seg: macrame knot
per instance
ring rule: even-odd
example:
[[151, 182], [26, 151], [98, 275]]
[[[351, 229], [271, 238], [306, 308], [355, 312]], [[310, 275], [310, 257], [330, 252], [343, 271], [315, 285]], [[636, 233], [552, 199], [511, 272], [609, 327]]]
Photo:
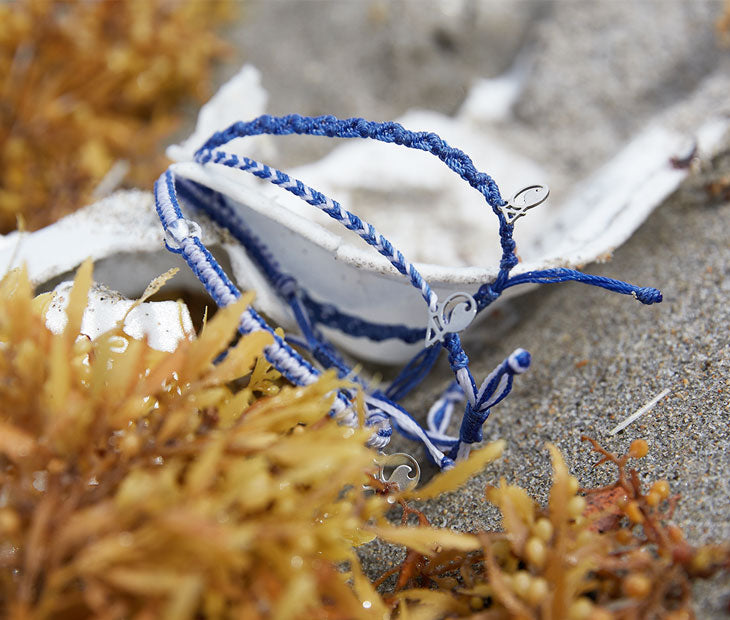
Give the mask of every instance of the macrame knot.
[[520, 348], [514, 351], [508, 358], [508, 364], [513, 373], [520, 374], [528, 370], [531, 362], [531, 355], [527, 350]]
[[503, 239], [502, 243], [503, 253], [503, 257], [500, 262], [500, 270], [510, 270], [517, 265], [519, 261], [515, 253], [516, 244], [511, 237], [507, 239]]
[[460, 369], [468, 366], [469, 362], [468, 356], [466, 354], [462, 349], [459, 350], [449, 349], [449, 353], [448, 357], [449, 363], [453, 371], [456, 371]]
[[370, 124], [363, 119], [357, 121], [356, 130], [362, 138], [366, 138], [370, 137]]
[[441, 471], [447, 471], [451, 469], [455, 466], [455, 461], [447, 456], [445, 456], [441, 459], [440, 466]]
[[635, 290], [635, 297], [642, 303], [648, 305], [661, 302], [663, 298], [661, 293], [658, 289], [650, 287], [645, 287]]
[[490, 284], [485, 284], [480, 287], [475, 296], [478, 306], [480, 310], [486, 307], [500, 297], [500, 293], [494, 290]]

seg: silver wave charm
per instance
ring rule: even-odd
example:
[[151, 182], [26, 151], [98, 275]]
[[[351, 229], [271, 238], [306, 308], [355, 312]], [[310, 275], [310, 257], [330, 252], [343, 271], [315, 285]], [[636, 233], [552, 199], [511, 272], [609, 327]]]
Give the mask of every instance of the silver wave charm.
[[546, 201], [549, 196], [550, 191], [548, 187], [543, 185], [532, 185], [516, 192], [508, 202], [507, 204], [501, 207], [503, 213], [509, 224], [513, 223], [519, 218], [526, 214], [528, 210], [537, 206]]
[[420, 478], [420, 468], [418, 462], [410, 455], [406, 453], [395, 453], [390, 455], [380, 454], [374, 461], [378, 468], [377, 478], [384, 483], [397, 485], [399, 493], [413, 488], [417, 485]]
[[439, 303], [435, 312], [429, 312], [429, 317], [425, 345], [429, 347], [438, 341], [442, 341], [447, 333], [457, 333], [469, 326], [477, 314], [477, 303], [471, 295], [464, 293], [456, 293]]

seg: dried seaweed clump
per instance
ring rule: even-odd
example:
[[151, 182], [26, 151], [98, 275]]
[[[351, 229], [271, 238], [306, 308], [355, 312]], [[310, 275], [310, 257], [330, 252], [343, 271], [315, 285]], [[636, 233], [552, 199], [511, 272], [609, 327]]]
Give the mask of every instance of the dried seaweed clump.
[[[691, 546], [676, 526], [668, 524], [677, 499], [670, 496], [666, 480], [656, 481], [647, 492], [643, 491], [636, 471], [625, 468], [630, 457], [641, 458], [649, 450], [645, 440], [634, 441], [628, 454], [618, 458], [590, 440], [602, 457], [598, 464], [610, 462], [618, 466], [619, 479], [613, 486], [589, 490], [584, 497], [556, 447], [549, 446], [554, 474], [548, 507], [542, 509], [523, 489], [504, 483], [487, 489], [487, 498], [502, 511], [504, 531], [457, 535], [444, 538], [435, 533], [431, 546], [412, 547], [400, 569], [395, 591], [386, 599], [401, 611], [402, 617], [435, 618], [467, 617], [489, 619], [516, 618], [522, 619], [591, 620], [657, 618], [680, 620], [694, 618], [691, 606], [691, 578], [706, 577], [730, 567], [730, 547], [721, 545]], [[421, 514], [421, 526], [428, 526]]]
[[90, 201], [94, 189], [117, 161], [130, 164], [129, 181], [147, 187], [163, 167], [158, 143], [175, 128], [181, 102], [192, 96], [202, 101], [208, 95], [211, 61], [222, 56], [226, 48], [212, 30], [230, 14], [234, 4], [231, 0], [115, 0], [60, 2], [45, 0], [21, 0], [0, 4], [0, 224], [0, 234], [14, 228], [18, 214], [23, 216], [31, 229], [40, 228]]
[[243, 337], [216, 366], [212, 363], [233, 337], [240, 313], [250, 298], [220, 311], [195, 340], [183, 342], [173, 354], [156, 351], [117, 328], [92, 342], [79, 331], [91, 279], [91, 265], [81, 267], [70, 295], [65, 332], [55, 336], [46, 329], [42, 316], [48, 297], [34, 298], [25, 271], [13, 271], [0, 282], [0, 614], [4, 618], [250, 618], [267, 617], [358, 618], [382, 610], [380, 599], [360, 572], [352, 546], [373, 537], [363, 529], [366, 521], [383, 513], [385, 499], [362, 490], [373, 459], [361, 432], [341, 426], [327, 416], [333, 393], [343, 383], [330, 374], [308, 388], [279, 387], [278, 376], [261, 355], [271, 336], [262, 332]]

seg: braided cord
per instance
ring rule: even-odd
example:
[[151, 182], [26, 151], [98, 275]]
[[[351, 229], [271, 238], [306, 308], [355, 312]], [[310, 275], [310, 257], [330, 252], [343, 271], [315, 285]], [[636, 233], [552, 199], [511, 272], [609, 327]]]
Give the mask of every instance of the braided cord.
[[[240, 298], [240, 292], [221, 269], [217, 262], [197, 236], [189, 235], [174, 239], [175, 244], [171, 246], [169, 234], [166, 239], [167, 248], [173, 252], [181, 254], [218, 306], [223, 307], [230, 305]], [[316, 381], [320, 373], [294, 350], [249, 306], [242, 314], [239, 326], [240, 333], [250, 333], [256, 331], [268, 331], [275, 341], [264, 349], [265, 357], [289, 380], [296, 385], [304, 386]], [[177, 223], [186, 222], [177, 199], [174, 174], [168, 169], [155, 183], [155, 194], [156, 210], [166, 232], [174, 229]], [[335, 402], [335, 413], [339, 414], [350, 406], [344, 394], [340, 394]]]
[[359, 217], [345, 209], [337, 202], [283, 172], [251, 159], [219, 151], [205, 151], [196, 155], [196, 161], [201, 164], [212, 163], [248, 172], [259, 178], [270, 182], [300, 198], [309, 204], [318, 208], [349, 230], [353, 231], [388, 260], [398, 272], [408, 277], [413, 286], [419, 290], [431, 310], [436, 310], [437, 297], [412, 263], [408, 262], [399, 250], [395, 249], [389, 240], [379, 234], [371, 224], [364, 223]]
[[406, 325], [375, 323], [341, 311], [332, 304], [321, 302], [311, 297], [306, 290], [299, 288], [294, 278], [283, 272], [278, 262], [266, 246], [245, 223], [239, 214], [229, 206], [221, 194], [188, 179], [176, 179], [176, 185], [179, 196], [196, 209], [202, 211], [215, 222], [225, 228], [245, 247], [248, 254], [280, 296], [288, 303], [295, 292], [300, 297], [312, 324], [322, 324], [340, 331], [354, 337], [364, 337], [375, 342], [380, 342], [390, 339], [395, 339], [411, 344], [424, 341], [426, 330], [423, 328], [414, 328]]
[[[264, 134], [277, 135], [289, 135], [294, 134], [346, 138], [366, 138], [399, 145], [427, 152], [439, 158], [449, 168], [482, 194], [499, 220], [500, 243], [502, 250], [499, 273], [492, 286], [495, 300], [503, 289], [511, 270], [518, 262], [515, 252], [515, 244], [512, 238], [513, 228], [500, 208], [506, 204], [495, 181], [487, 174], [477, 170], [469, 156], [459, 149], [452, 147], [433, 132], [413, 132], [394, 122], [377, 123], [360, 118], [339, 119], [330, 115], [309, 118], [294, 114], [280, 117], [263, 115], [249, 122], [236, 122], [223, 131], [217, 132], [196, 152], [196, 158], [205, 157], [214, 150], [237, 138]], [[434, 309], [429, 302], [429, 308]]]
[[535, 283], [548, 284], [575, 281], [603, 288], [615, 292], [634, 296], [637, 300], [646, 305], [662, 302], [662, 294], [658, 289], [651, 287], [638, 287], [629, 283], [601, 276], [586, 274], [579, 271], [565, 268], [554, 268], [552, 269], [526, 272], [510, 278], [506, 283], [504, 288], [527, 283]]
[[330, 115], [315, 117], [305, 117], [295, 114], [279, 117], [263, 115], [249, 122], [236, 122], [226, 129], [213, 135], [198, 151], [196, 155], [213, 150], [237, 138], [264, 134], [279, 135], [295, 134], [344, 138], [367, 138], [387, 143], [392, 143], [427, 152], [434, 155], [481, 193], [497, 214], [504, 218], [498, 208], [505, 203], [500, 194], [498, 186], [490, 176], [477, 170], [469, 156], [459, 149], [451, 147], [436, 134], [431, 132], [412, 132], [395, 122], [373, 122], [359, 118], [339, 119]]

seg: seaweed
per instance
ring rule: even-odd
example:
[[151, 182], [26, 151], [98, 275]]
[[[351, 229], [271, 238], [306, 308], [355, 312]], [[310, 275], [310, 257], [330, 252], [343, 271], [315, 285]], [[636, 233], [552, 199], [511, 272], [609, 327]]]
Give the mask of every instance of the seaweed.
[[[691, 546], [679, 528], [669, 523], [679, 497], [670, 495], [667, 480], [656, 480], [645, 493], [636, 470], [626, 467], [630, 458], [644, 458], [649, 448], [644, 440], [634, 440], [627, 454], [619, 457], [601, 447], [595, 440], [584, 437], [602, 457], [597, 464], [612, 463], [618, 468], [618, 479], [612, 486], [580, 490], [556, 447], [548, 445], [553, 465], [553, 483], [547, 508], [541, 508], [523, 489], [504, 483], [486, 490], [487, 499], [498, 506], [502, 514], [503, 531], [462, 534], [458, 545], [434, 532], [433, 546], [409, 550], [402, 565], [383, 574], [375, 583], [379, 586], [392, 574], [398, 574], [396, 585], [384, 598], [402, 617], [435, 618], [471, 617], [476, 618], [583, 619], [694, 618], [691, 606], [691, 579], [708, 577], [730, 567], [730, 545]], [[422, 514], [409, 507], [408, 514], [416, 512], [424, 529], [429, 525]]]
[[20, 215], [30, 229], [41, 228], [99, 196], [93, 192], [105, 177], [114, 185], [114, 178], [127, 176], [130, 184], [147, 187], [166, 165], [161, 153], [161, 141], [177, 127], [184, 102], [193, 98], [201, 102], [208, 96], [212, 62], [223, 57], [229, 49], [212, 31], [232, 13], [234, 3], [230, 0], [149, 0], [54, 2], [46, 0], [21, 0], [0, 4], [0, 204], [0, 234], [13, 229]]
[[[161, 352], [125, 335], [121, 324], [92, 341], [79, 330], [93, 276], [89, 261], [79, 269], [68, 301], [66, 329], [58, 335], [46, 329], [44, 315], [53, 294], [35, 296], [24, 269], [11, 271], [0, 282], [0, 615], [13, 619], [72, 618], [453, 618], [618, 619], [692, 617], [690, 582], [730, 568], [729, 545], [692, 546], [670, 521], [678, 500], [663, 479], [645, 489], [630, 461], [647, 455], [648, 443], [635, 439], [626, 455], [617, 456], [586, 437], [600, 457], [597, 465], [613, 464], [619, 472], [615, 484], [595, 489], [580, 489], [556, 447], [549, 445], [554, 478], [547, 507], [540, 506], [525, 490], [502, 481], [486, 488], [486, 498], [502, 511], [502, 531], [460, 532], [432, 527], [410, 500], [432, 498], [458, 487], [501, 455], [505, 442], [492, 442], [419, 489], [404, 491], [377, 478], [372, 452], [365, 447], [368, 432], [341, 425], [328, 414], [336, 391], [355, 388], [330, 372], [308, 387], [290, 387], [263, 356], [272, 336], [264, 332], [243, 336], [230, 346], [242, 310], [253, 298], [249, 293], [205, 323], [198, 337], [182, 341], [174, 353]], [[375, 538], [407, 547], [404, 562], [372, 583], [365, 576], [354, 548]], [[174, 274], [172, 270], [151, 283], [139, 303], [153, 294]], [[390, 523], [389, 510], [401, 506], [401, 523]]]
[[[67, 311], [68, 323], [63, 334], [55, 335], [44, 326], [43, 313], [49, 296], [34, 297], [25, 271], [12, 271], [0, 284], [0, 615], [10, 618], [89, 617], [117, 618], [264, 617], [356, 617], [373, 613], [380, 601], [359, 573], [353, 546], [374, 536], [364, 526], [388, 507], [386, 499], [362, 489], [374, 465], [364, 432], [343, 426], [327, 415], [335, 392], [345, 384], [330, 373], [306, 389], [283, 385], [262, 354], [272, 336], [263, 332], [242, 337], [220, 364], [212, 363], [234, 335], [240, 314], [252, 296], [218, 312], [195, 340], [183, 341], [173, 354], [153, 350], [143, 341], [131, 339], [119, 327], [92, 341], [79, 331], [91, 279], [91, 265], [87, 262], [77, 274]], [[368, 611], [361, 604], [370, 596], [374, 604]], [[352, 566], [348, 574], [338, 570], [344, 562]]]

